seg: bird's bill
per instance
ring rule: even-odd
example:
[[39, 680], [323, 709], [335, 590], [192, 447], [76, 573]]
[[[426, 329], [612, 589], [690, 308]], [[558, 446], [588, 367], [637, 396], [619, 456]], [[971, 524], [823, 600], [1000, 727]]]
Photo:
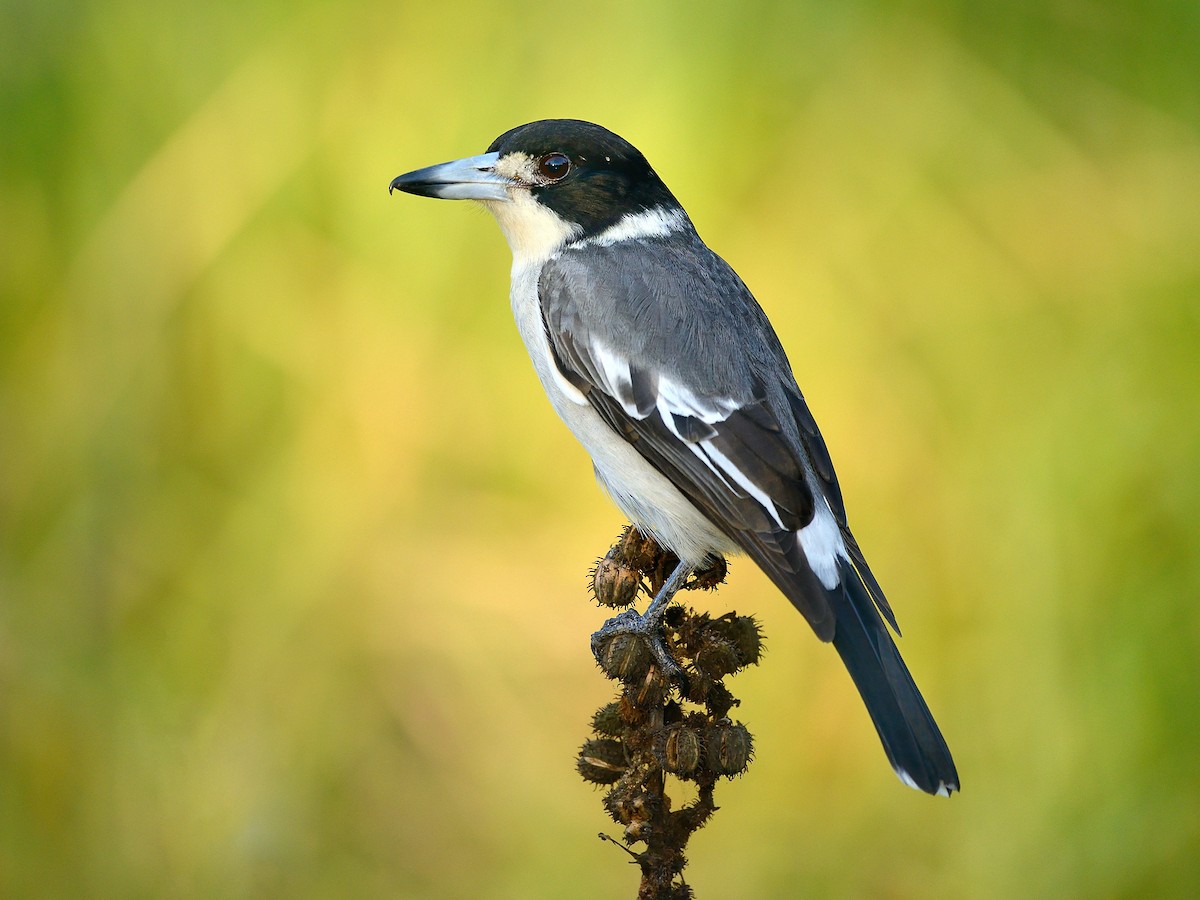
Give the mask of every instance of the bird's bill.
[[500, 154], [494, 152], [431, 166], [398, 176], [390, 184], [389, 191], [400, 190], [416, 195], [444, 199], [462, 199], [504, 201], [510, 199], [507, 189], [515, 182], [495, 172], [495, 167]]

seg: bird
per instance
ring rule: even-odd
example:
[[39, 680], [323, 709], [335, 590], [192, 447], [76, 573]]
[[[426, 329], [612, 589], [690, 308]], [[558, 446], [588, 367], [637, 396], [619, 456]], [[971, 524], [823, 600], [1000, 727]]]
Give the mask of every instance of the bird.
[[703, 242], [686, 211], [639, 150], [603, 126], [576, 119], [545, 119], [512, 128], [494, 140], [485, 153], [411, 171], [392, 180], [388, 189], [430, 198], [476, 200], [494, 216], [512, 252], [510, 299], [517, 328], [552, 407], [591, 456], [597, 479], [637, 529], [677, 555], [679, 563], [644, 615], [625, 613], [605, 628], [654, 630], [669, 598], [690, 573], [726, 555], [747, 554], [802, 614], [820, 640], [833, 643], [861, 696], [893, 769], [904, 785], [944, 797], [960, 788], [949, 748], [888, 631], [901, 634], [892, 610], [849, 527], [842, 493], [824, 440], [804, 398], [782, 345], [762, 308], [734, 270]]

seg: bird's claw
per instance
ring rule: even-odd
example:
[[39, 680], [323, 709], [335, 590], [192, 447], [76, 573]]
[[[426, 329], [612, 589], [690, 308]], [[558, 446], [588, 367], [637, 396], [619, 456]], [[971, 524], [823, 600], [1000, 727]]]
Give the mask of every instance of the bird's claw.
[[649, 618], [631, 609], [607, 620], [601, 628], [591, 636], [591, 648], [596, 660], [607, 672], [614, 667], [613, 661], [606, 658], [612, 651], [615, 639], [624, 635], [632, 636], [648, 648], [660, 670], [671, 678], [678, 678], [684, 672], [668, 651], [661, 630], [661, 617]]

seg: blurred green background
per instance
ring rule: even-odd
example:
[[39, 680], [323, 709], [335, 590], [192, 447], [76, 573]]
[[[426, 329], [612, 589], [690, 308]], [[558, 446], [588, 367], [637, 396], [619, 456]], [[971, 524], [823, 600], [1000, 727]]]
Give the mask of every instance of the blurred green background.
[[586, 648], [601, 614], [585, 596], [585, 572], [623, 524], [541, 395], [509, 317], [506, 245], [479, 208], [387, 195], [388, 180], [406, 170], [478, 152], [507, 127], [549, 115], [594, 119], [637, 143], [772, 316], [838, 464], [853, 525], [907, 632], [902, 647], [955, 752], [965, 791], [946, 803], [900, 787], [837, 658], [747, 562], [706, 608], [759, 614], [771, 643], [764, 665], [734, 682], [759, 751], [748, 776], [719, 790], [720, 814], [691, 843], [689, 877], [702, 898], [1195, 896], [1200, 873], [1200, 7], [1192, 0], [1148, 2], [604, 4], [4, 1], [0, 37], [0, 895], [7, 897], [632, 897], [636, 871], [595, 833], [615, 830], [572, 766], [591, 712], [610, 695]]

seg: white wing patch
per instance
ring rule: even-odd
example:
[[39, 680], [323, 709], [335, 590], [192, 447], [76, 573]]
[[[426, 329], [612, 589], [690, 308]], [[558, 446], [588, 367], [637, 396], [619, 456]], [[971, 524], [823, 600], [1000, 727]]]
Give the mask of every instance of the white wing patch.
[[605, 345], [597, 341], [591, 344], [592, 355], [600, 367], [598, 374], [602, 381], [601, 386], [605, 392], [619, 401], [627, 414], [634, 418], [640, 418], [635, 404], [632, 400], [632, 377], [629, 363]]
[[848, 559], [846, 548], [838, 524], [824, 497], [818, 494], [820, 502], [816, 504], [812, 521], [797, 532], [799, 541], [811, 568], [826, 589], [831, 591], [838, 586], [840, 580], [836, 558]]
[[700, 398], [691, 389], [661, 374], [658, 380], [658, 398], [656, 406], [667, 427], [674, 433], [679, 436], [671, 416], [675, 415], [694, 418], [710, 425], [727, 419], [729, 415], [740, 407], [740, 403], [729, 398], [715, 397]]
[[776, 507], [770, 497], [758, 487], [743, 473], [719, 450], [709, 440], [698, 443], [705, 452], [712, 459], [744, 489], [762, 505], [780, 528], [784, 527]]

